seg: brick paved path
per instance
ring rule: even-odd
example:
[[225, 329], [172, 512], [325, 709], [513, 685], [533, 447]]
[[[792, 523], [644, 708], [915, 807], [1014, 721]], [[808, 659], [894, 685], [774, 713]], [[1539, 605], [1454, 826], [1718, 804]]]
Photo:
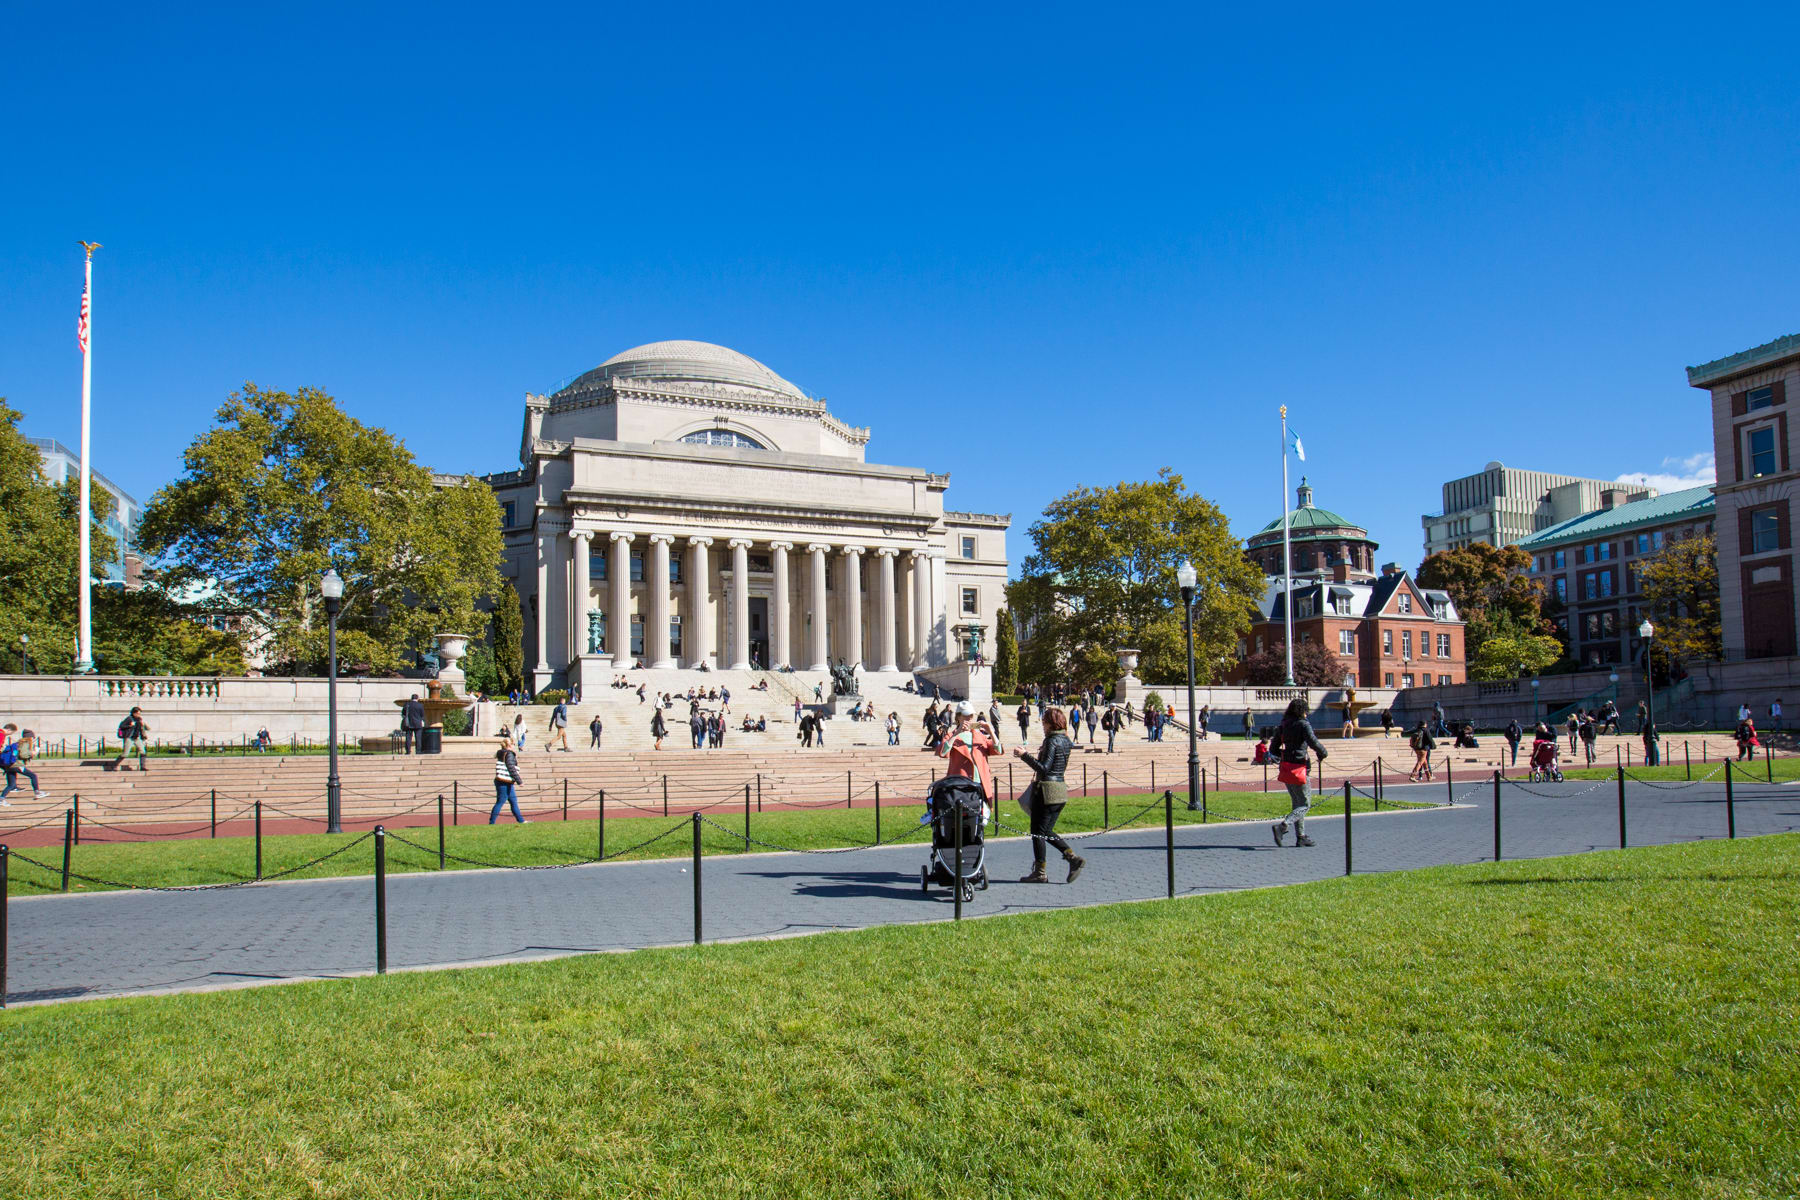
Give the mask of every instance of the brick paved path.
[[[215, 892], [130, 892], [12, 899], [8, 1002], [44, 1001], [366, 973], [374, 966], [373, 883], [364, 878], [269, 884]], [[683, 859], [533, 871], [474, 871], [398, 875], [388, 878], [390, 968], [479, 963], [683, 943], [692, 939], [692, 878]], [[948, 919], [953, 905], [946, 889], [921, 893], [918, 874], [927, 852], [918, 843], [843, 854], [774, 853], [707, 858], [703, 870], [706, 939], [740, 939]], [[1072, 888], [1012, 883], [1030, 867], [1029, 843], [1014, 837], [989, 842], [992, 887], [964, 910], [969, 917], [1161, 897], [1167, 885], [1161, 827], [1104, 834], [1077, 842], [1090, 867]], [[1176, 825], [1176, 892], [1184, 896], [1339, 876], [1344, 868], [1343, 819], [1309, 821], [1317, 848], [1275, 850], [1267, 823]], [[1491, 788], [1472, 783], [1453, 808], [1356, 816], [1352, 832], [1358, 873], [1487, 860], [1494, 850]], [[1536, 795], [1509, 784], [1503, 794], [1505, 857], [1542, 857], [1618, 847], [1617, 785], [1611, 780], [1535, 786]], [[1632, 846], [1723, 837], [1726, 831], [1724, 789], [1715, 783], [1674, 789], [1633, 782], [1628, 791], [1628, 832]], [[1743, 785], [1736, 790], [1739, 837], [1800, 830], [1800, 789]], [[1441, 800], [1443, 788], [1389, 788], [1389, 796]]]

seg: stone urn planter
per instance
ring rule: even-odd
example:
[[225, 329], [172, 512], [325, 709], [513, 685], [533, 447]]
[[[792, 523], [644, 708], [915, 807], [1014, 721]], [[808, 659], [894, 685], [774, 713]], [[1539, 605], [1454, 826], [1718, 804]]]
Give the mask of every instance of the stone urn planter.
[[438, 634], [433, 636], [437, 643], [437, 653], [440, 663], [438, 678], [453, 695], [463, 690], [464, 674], [457, 663], [466, 655], [469, 636], [458, 634]]

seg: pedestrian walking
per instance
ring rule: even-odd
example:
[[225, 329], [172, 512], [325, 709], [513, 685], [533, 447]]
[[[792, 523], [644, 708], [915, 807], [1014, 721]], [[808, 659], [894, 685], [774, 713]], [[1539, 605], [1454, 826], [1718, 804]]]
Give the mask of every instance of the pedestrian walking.
[[1516, 765], [1517, 754], [1519, 746], [1523, 736], [1523, 729], [1515, 717], [1509, 723], [1504, 732], [1504, 737], [1511, 749], [1511, 765]]
[[1034, 862], [1032, 872], [1020, 880], [1024, 883], [1047, 883], [1046, 855], [1048, 845], [1054, 845], [1069, 866], [1065, 883], [1073, 883], [1085, 866], [1085, 860], [1075, 854], [1069, 844], [1055, 833], [1055, 826], [1068, 799], [1065, 771], [1073, 746], [1063, 729], [1063, 714], [1053, 708], [1045, 713], [1043, 720], [1044, 739], [1035, 756], [1018, 747], [1011, 752], [1033, 771], [1034, 778], [1019, 801], [1027, 815], [1032, 839]]
[[1416, 782], [1430, 781], [1433, 777], [1431, 755], [1436, 746], [1435, 739], [1424, 718], [1420, 718], [1418, 724], [1409, 739], [1409, 745], [1415, 754], [1415, 762], [1409, 777], [1409, 781]]
[[1569, 751], [1572, 756], [1577, 751], [1580, 732], [1580, 710], [1576, 709], [1569, 714], [1566, 727], [1569, 740]]
[[1587, 714], [1583, 714], [1578, 727], [1580, 739], [1585, 753], [1587, 767], [1592, 767], [1596, 761], [1596, 746], [1598, 730], [1598, 723], [1593, 717]]
[[1023, 699], [1015, 715], [1020, 729], [1020, 741], [1024, 742], [1029, 734], [1029, 726], [1032, 714], [1030, 702]]
[[545, 752], [550, 752], [556, 742], [560, 742], [563, 752], [570, 752], [567, 738], [568, 710], [564, 701], [559, 700], [552, 710], [550, 721], [550, 733], [546, 740]]
[[1642, 734], [1644, 750], [1644, 762], [1647, 767], [1660, 766], [1660, 737], [1654, 725], [1646, 725]]
[[1739, 761], [1754, 761], [1760, 743], [1754, 722], [1749, 716], [1744, 716], [1739, 722], [1734, 735], [1739, 747]]
[[1207, 734], [1211, 716], [1210, 709], [1210, 703], [1202, 706], [1198, 716], [1198, 733], [1201, 739], [1205, 739]]
[[1781, 727], [1782, 713], [1782, 705], [1781, 698], [1777, 697], [1770, 705], [1769, 709], [1770, 727], [1772, 731], [1779, 731]]
[[1316, 755], [1321, 765], [1329, 754], [1319, 742], [1307, 716], [1307, 702], [1297, 697], [1288, 704], [1271, 750], [1279, 754], [1278, 780], [1286, 787], [1293, 802], [1291, 813], [1272, 827], [1275, 844], [1280, 848], [1291, 826], [1297, 847], [1311, 847], [1316, 843], [1304, 833], [1304, 819], [1311, 805], [1308, 789], [1309, 749]]
[[0, 793], [0, 807], [10, 807], [11, 803], [4, 798], [18, 788], [18, 779], [22, 775], [29, 780], [34, 798], [39, 799], [47, 798], [48, 794], [41, 786], [38, 778], [29, 765], [36, 753], [36, 735], [30, 728], [20, 731], [15, 724], [9, 723], [5, 727], [4, 744], [0, 744], [0, 770], [4, 770], [5, 784]]
[[706, 721], [697, 705], [691, 708], [689, 722], [691, 742], [691, 748], [697, 749], [702, 748], [706, 730]]
[[1115, 740], [1121, 721], [1120, 713], [1116, 706], [1108, 708], [1106, 713], [1102, 720], [1102, 726], [1108, 734], [1108, 743], [1107, 754], [1115, 753]]
[[1247, 709], [1244, 715], [1243, 722], [1244, 737], [1246, 741], [1256, 740], [1257, 728], [1252, 712]]
[[526, 823], [519, 806], [517, 788], [523, 781], [520, 773], [516, 754], [510, 746], [504, 745], [495, 754], [495, 783], [496, 801], [490, 813], [489, 824], [495, 824], [504, 807], [510, 805], [512, 813], [517, 823]]
[[425, 709], [417, 693], [414, 691], [402, 707], [401, 720], [401, 728], [403, 739], [403, 754], [411, 756], [416, 744], [422, 753], [422, 733], [425, 727]]
[[522, 714], [516, 714], [513, 724], [510, 729], [510, 739], [515, 750], [520, 753], [525, 752], [527, 736], [527, 728], [524, 723]]
[[887, 745], [898, 747], [901, 725], [897, 712], [890, 711], [885, 722], [885, 728], [887, 735]]
[[602, 738], [604, 726], [600, 715], [596, 713], [590, 722], [589, 728], [591, 737], [590, 748], [596, 750], [602, 749]]
[[1089, 735], [1090, 745], [1094, 744], [1099, 720], [1098, 714], [1095, 707], [1091, 706], [1086, 710], [1085, 718]]
[[663, 714], [663, 710], [660, 705], [654, 709], [650, 727], [653, 737], [653, 749], [660, 751], [662, 747], [662, 742], [667, 733], [667, 726]]
[[131, 769], [125, 762], [134, 752], [137, 756], [139, 773], [147, 770], [146, 756], [148, 743], [147, 738], [149, 728], [144, 721], [139, 707], [134, 706], [118, 727], [117, 734], [122, 744], [122, 751], [115, 765], [118, 770], [125, 771]]

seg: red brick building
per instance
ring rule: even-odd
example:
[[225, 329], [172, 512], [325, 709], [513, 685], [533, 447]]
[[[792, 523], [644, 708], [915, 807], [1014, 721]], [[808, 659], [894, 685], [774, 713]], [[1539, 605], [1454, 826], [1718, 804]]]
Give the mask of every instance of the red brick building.
[[[1289, 515], [1295, 645], [1317, 642], [1337, 654], [1354, 686], [1403, 688], [1467, 682], [1463, 625], [1448, 594], [1421, 589], [1397, 563], [1374, 568], [1378, 544], [1369, 539], [1366, 528], [1314, 504], [1312, 490], [1303, 479], [1297, 493], [1298, 505]], [[1246, 556], [1264, 571], [1267, 583], [1260, 618], [1239, 640], [1238, 659], [1284, 644], [1287, 600], [1282, 573], [1282, 523], [1278, 517], [1246, 540]], [[1233, 683], [1244, 680], [1241, 667], [1227, 676]]]

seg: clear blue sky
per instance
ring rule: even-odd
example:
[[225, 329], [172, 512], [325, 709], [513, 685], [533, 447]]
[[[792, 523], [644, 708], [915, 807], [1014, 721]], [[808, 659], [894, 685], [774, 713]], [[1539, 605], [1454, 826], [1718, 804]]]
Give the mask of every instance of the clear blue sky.
[[1711, 446], [1704, 395], [1686, 388], [1683, 367], [1796, 331], [1800, 119], [1791, 67], [1800, 15], [1794, 4], [1509, 8], [1478, 16], [1445, 9], [1124, 7], [582, 6], [569, 8], [231, 5], [217, 10], [30, 4], [8, 10], [0, 232], [0, 393], [26, 413], [26, 432], [77, 439], [79, 237], [102, 242], [96, 291], [96, 467], [144, 498], [179, 471], [179, 453], [238, 384], [324, 387], [360, 418], [390, 426], [433, 468], [487, 472], [515, 466], [522, 398], [647, 340], [697, 338], [740, 348], [874, 430], [870, 459], [951, 471], [955, 507], [1014, 513], [1014, 562], [1043, 503], [1070, 488], [1179, 469], [1247, 535], [1279, 511], [1278, 403], [1305, 437], [1319, 502], [1367, 523], [1387, 556], [1413, 566], [1441, 482], [1490, 460], [1587, 475], [1683, 471]]

